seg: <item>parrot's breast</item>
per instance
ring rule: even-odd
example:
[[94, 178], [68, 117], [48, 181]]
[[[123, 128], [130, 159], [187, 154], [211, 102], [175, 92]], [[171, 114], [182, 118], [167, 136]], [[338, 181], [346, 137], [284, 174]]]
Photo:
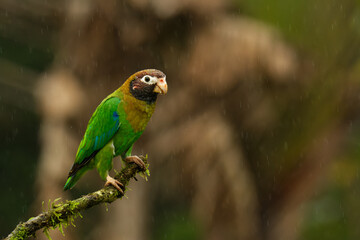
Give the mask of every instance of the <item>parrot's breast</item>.
[[155, 103], [149, 104], [146, 102], [137, 99], [131, 96], [126, 96], [125, 94], [124, 99], [123, 108], [126, 115], [126, 119], [130, 124], [134, 132], [143, 132], [146, 127], [155, 109]]
[[123, 95], [123, 101], [119, 105], [118, 109], [118, 113], [120, 120], [120, 125], [118, 130], [113, 138], [114, 142], [115, 150], [115, 155], [124, 157], [126, 153], [129, 149], [134, 143], [142, 134], [145, 129], [148, 122], [154, 112], [155, 104], [148, 104], [144, 102], [129, 96]]

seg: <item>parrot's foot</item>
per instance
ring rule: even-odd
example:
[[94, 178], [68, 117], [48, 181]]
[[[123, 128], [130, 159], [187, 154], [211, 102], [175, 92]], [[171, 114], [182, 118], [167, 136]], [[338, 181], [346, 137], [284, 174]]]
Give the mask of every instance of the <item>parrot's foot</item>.
[[124, 194], [123, 189], [122, 191], [122, 187], [124, 187], [124, 185], [120, 182], [117, 180], [113, 178], [108, 175], [106, 179], [107, 179], [106, 184], [105, 182], [105, 186], [109, 186], [110, 185], [114, 187], [122, 194]]
[[146, 166], [144, 162], [137, 156], [129, 156], [125, 158], [124, 161], [128, 163], [133, 163], [137, 165], [140, 169], [144, 171], [146, 170]]

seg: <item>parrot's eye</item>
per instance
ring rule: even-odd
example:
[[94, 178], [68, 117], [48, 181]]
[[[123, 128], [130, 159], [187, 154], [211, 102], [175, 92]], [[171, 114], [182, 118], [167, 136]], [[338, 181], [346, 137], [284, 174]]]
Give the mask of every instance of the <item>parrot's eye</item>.
[[157, 82], [157, 78], [150, 75], [146, 75], [141, 78], [141, 82], [145, 83], [149, 85], [152, 85], [156, 83]]

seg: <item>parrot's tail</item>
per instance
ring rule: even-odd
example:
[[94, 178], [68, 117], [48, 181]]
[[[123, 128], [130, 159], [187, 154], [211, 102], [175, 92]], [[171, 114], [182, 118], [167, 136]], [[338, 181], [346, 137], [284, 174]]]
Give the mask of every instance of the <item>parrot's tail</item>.
[[82, 174], [83, 173], [79, 172], [73, 175], [68, 178], [63, 189], [65, 190], [63, 191], [65, 191], [72, 188], [76, 183], [82, 175]]
[[75, 185], [75, 180], [74, 182], [75, 177], [74, 179], [75, 176], [72, 176], [68, 178], [63, 189], [65, 190], [63, 191], [65, 191], [71, 188]]

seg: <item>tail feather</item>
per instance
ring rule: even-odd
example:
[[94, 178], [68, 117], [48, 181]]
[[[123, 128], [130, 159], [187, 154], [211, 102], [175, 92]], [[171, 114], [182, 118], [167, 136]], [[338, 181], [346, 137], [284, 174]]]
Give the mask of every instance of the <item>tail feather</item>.
[[86, 171], [78, 171], [77, 173], [71, 176], [69, 176], [65, 184], [63, 190], [64, 188], [64, 192], [65, 191], [72, 188], [80, 178], [83, 174]]
[[69, 173], [68, 178], [66, 182], [64, 187], [64, 191], [65, 191], [72, 188], [83, 174], [85, 173], [85, 171], [90, 169], [94, 166], [91, 163], [91, 161], [94, 157], [99, 151], [100, 150], [95, 150], [91, 155], [87, 157], [79, 163], [74, 163]]
[[63, 191], [65, 191], [72, 188], [75, 184], [76, 182], [74, 181], [75, 177], [74, 179], [75, 176], [72, 176], [68, 178], [63, 189], [65, 190]]

